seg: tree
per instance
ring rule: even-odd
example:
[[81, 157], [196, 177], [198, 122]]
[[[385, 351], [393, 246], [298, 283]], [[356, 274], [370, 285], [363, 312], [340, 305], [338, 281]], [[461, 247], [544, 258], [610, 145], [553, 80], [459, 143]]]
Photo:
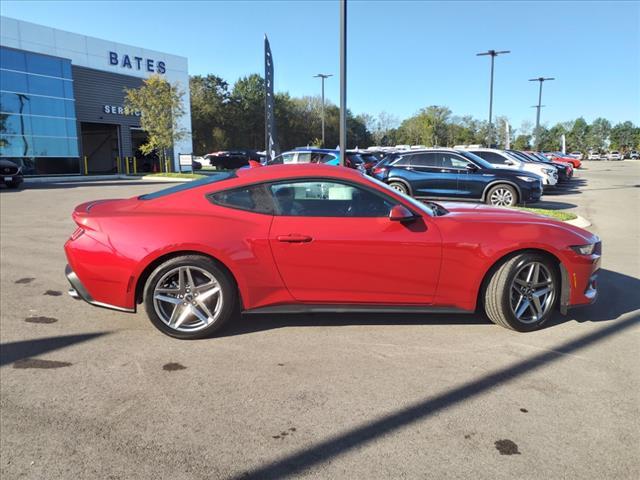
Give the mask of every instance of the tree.
[[611, 125], [609, 121], [603, 118], [598, 118], [594, 120], [589, 128], [588, 139], [590, 146], [591, 147], [601, 151], [605, 150], [607, 148], [609, 141], [609, 137], [611, 129]]
[[265, 98], [265, 85], [264, 80], [259, 74], [252, 74], [238, 80], [235, 84], [231, 93], [232, 131], [231, 139], [234, 147], [241, 147], [261, 150], [265, 148], [264, 140], [265, 116], [264, 106]]
[[517, 135], [511, 147], [516, 150], [531, 150], [531, 135], [521, 134]]
[[229, 148], [228, 130], [230, 129], [229, 105], [230, 99], [229, 84], [221, 78], [214, 75], [207, 75], [206, 77], [196, 76], [190, 78], [190, 94], [193, 143], [195, 152], [209, 152]]
[[611, 130], [610, 135], [611, 147], [618, 150], [624, 151], [632, 149], [636, 146], [638, 136], [640, 133], [640, 128], [636, 128], [630, 120], [625, 122], [616, 124]]
[[572, 124], [567, 133], [567, 147], [569, 151], [577, 151], [586, 152], [589, 147], [589, 142], [588, 138], [589, 134], [589, 126], [582, 116], [572, 122]]
[[129, 111], [141, 111], [141, 127], [148, 135], [147, 142], [140, 146], [140, 150], [146, 155], [156, 151], [166, 162], [168, 150], [172, 148], [173, 144], [186, 136], [187, 131], [179, 126], [179, 120], [185, 113], [182, 102], [184, 94], [177, 83], [172, 84], [159, 75], [153, 75], [144, 81], [142, 87], [131, 89], [125, 89], [125, 109]]

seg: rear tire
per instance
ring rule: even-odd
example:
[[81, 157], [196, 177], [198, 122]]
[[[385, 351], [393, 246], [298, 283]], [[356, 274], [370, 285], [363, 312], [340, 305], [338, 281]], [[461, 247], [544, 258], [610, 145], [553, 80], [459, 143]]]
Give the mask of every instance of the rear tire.
[[484, 291], [484, 310], [489, 319], [496, 324], [506, 328], [522, 332], [537, 330], [546, 322], [551, 315], [559, 297], [560, 286], [557, 272], [556, 265], [545, 256], [537, 253], [523, 253], [514, 256], [503, 263], [492, 273]]
[[409, 189], [403, 182], [393, 181], [389, 183], [390, 187], [406, 195], [410, 195], [410, 193]]
[[186, 255], [172, 258], [163, 263], [152, 272], [146, 283], [144, 291], [144, 300], [146, 313], [154, 326], [167, 335], [181, 339], [197, 339], [207, 337], [221, 329], [233, 316], [237, 302], [237, 289], [235, 283], [226, 270], [211, 258], [198, 255]]
[[515, 206], [518, 202], [518, 196], [516, 190], [512, 186], [505, 184], [500, 184], [492, 187], [487, 194], [486, 199], [486, 203], [493, 206], [503, 206], [508, 207]]

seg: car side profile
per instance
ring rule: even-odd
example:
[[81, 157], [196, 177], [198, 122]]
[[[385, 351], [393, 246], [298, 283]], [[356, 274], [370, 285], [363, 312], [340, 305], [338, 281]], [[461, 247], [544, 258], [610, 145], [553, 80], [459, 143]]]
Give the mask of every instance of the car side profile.
[[557, 171], [555, 168], [521, 160], [503, 150], [484, 148], [477, 148], [479, 149], [470, 148], [469, 151], [485, 160], [496, 168], [510, 169], [530, 172], [538, 175], [542, 178], [543, 186], [552, 186], [556, 185], [558, 180]]
[[373, 169], [372, 174], [378, 179], [386, 183], [391, 187], [405, 194], [424, 199], [442, 199], [483, 202], [497, 206], [509, 206], [537, 202], [542, 194], [541, 178], [528, 172], [494, 168], [492, 165], [472, 153], [450, 149], [431, 149], [418, 151], [410, 151], [389, 155]]
[[72, 215], [77, 227], [65, 245], [70, 294], [94, 305], [132, 313], [142, 303], [154, 327], [175, 338], [192, 339], [211, 335], [234, 317], [235, 313], [360, 311], [472, 313], [481, 308], [493, 322], [522, 332], [540, 328], [557, 307], [562, 313], [572, 306], [588, 304], [596, 300], [596, 281], [601, 252], [600, 239], [589, 232], [546, 217], [509, 209], [475, 205], [423, 204], [356, 170], [319, 165], [285, 165], [237, 170], [130, 199], [91, 201], [77, 206]]

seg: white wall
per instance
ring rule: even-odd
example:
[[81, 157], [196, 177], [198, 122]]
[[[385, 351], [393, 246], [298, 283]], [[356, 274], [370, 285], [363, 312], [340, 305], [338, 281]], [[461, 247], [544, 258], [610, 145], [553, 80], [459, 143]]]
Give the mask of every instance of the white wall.
[[[187, 58], [87, 36], [64, 31], [28, 22], [0, 16], [0, 45], [33, 52], [69, 59], [75, 65], [103, 71], [133, 76], [146, 79], [155, 72], [146, 71], [146, 59], [153, 59], [153, 68], [156, 69], [158, 62], [164, 62], [166, 71], [163, 75], [168, 81], [179, 84], [184, 93], [183, 104], [186, 114], [180, 121], [181, 127], [189, 132], [186, 138], [174, 145], [174, 167], [178, 169], [178, 153], [192, 153], [191, 122], [188, 67]], [[117, 65], [110, 65], [110, 52], [117, 52], [119, 61]], [[122, 65], [123, 55], [129, 55], [132, 65], [131, 69]], [[139, 71], [134, 56], [143, 58]]]

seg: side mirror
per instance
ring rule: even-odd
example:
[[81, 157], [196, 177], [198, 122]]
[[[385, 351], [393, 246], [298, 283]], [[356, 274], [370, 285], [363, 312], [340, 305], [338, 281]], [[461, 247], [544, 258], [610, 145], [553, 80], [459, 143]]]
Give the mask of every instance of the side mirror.
[[466, 170], [470, 172], [474, 172], [478, 170], [478, 168], [475, 164], [469, 163], [465, 166]]
[[512, 160], [508, 159], [503, 162], [507, 165], [515, 165], [515, 162]]
[[402, 205], [395, 205], [390, 209], [389, 219], [392, 221], [406, 222], [411, 221], [415, 219], [415, 215], [408, 209]]

